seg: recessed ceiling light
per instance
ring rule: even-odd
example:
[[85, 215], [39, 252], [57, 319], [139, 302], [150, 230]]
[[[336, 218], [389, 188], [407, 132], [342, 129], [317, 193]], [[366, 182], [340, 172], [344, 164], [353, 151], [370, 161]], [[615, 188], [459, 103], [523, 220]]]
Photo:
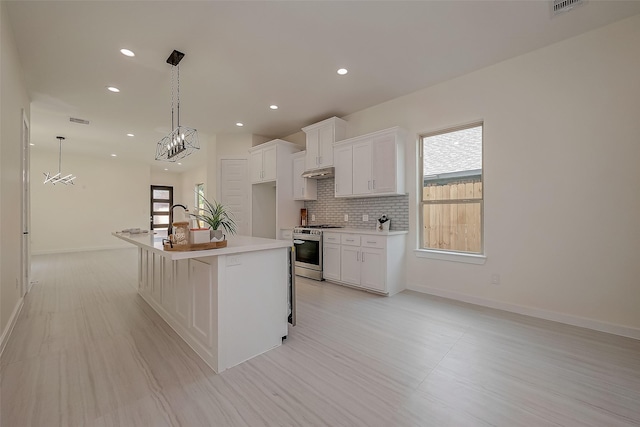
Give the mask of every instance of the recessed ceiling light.
[[176, 164], [181, 165], [183, 164], [179, 162]]
[[111, 154], [111, 157], [115, 157], [118, 155], [115, 154]]
[[236, 126], [240, 127], [244, 126], [244, 124], [240, 122], [238, 122], [237, 121]]
[[119, 51], [124, 55], [130, 57], [134, 57], [135, 55], [135, 53], [128, 49], [124, 48]]
[[270, 109], [275, 110], [279, 109], [278, 108], [278, 106], [276, 105], [270, 105]]
[[121, 91], [116, 87], [110, 86], [109, 87], [108, 85], [107, 89], [112, 92], [117, 93]]
[[128, 133], [127, 136], [130, 137], [134, 137], [135, 135], [131, 133]]
[[35, 146], [35, 144], [33, 143], [28, 144], [31, 146]]
[[164, 168], [164, 171], [168, 171], [168, 168]]
[[348, 73], [348, 70], [344, 68], [341, 68], [337, 70], [337, 73], [340, 75], [344, 75]]

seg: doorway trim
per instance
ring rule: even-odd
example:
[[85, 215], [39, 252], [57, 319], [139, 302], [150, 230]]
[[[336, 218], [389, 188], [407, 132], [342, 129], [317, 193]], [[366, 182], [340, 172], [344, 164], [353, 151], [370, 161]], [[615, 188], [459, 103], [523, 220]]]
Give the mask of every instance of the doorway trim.
[[22, 170], [21, 212], [21, 279], [20, 296], [23, 297], [31, 290], [31, 256], [30, 233], [31, 214], [30, 207], [31, 207], [30, 200], [30, 124], [25, 109], [22, 109], [21, 138]]

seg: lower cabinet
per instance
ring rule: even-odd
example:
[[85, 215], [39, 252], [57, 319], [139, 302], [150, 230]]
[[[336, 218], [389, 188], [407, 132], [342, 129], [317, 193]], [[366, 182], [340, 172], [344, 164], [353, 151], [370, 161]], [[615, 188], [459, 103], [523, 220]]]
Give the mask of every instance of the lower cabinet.
[[341, 248], [340, 244], [330, 243], [323, 243], [323, 278], [326, 280], [334, 280], [339, 281], [341, 276], [340, 275], [340, 268]]
[[190, 325], [190, 331], [195, 335], [197, 339], [207, 347], [211, 347], [212, 343], [212, 317], [215, 311], [212, 305], [211, 269], [209, 264], [194, 259], [189, 260], [190, 266], [190, 276], [189, 280], [191, 288], [191, 300], [192, 313]]
[[361, 285], [366, 288], [387, 292], [385, 280], [385, 268], [386, 264], [385, 253], [384, 249], [378, 249], [362, 247], [360, 256], [361, 264]]
[[370, 233], [366, 234], [325, 232], [323, 238], [323, 274], [324, 278], [335, 282], [365, 289], [380, 293], [392, 295], [405, 289], [404, 278], [403, 258], [405, 239], [405, 233], [378, 235]]
[[167, 320], [190, 345], [199, 347], [206, 355], [210, 355], [212, 360], [217, 357], [217, 346], [215, 340], [217, 323], [215, 317], [217, 310], [213, 293], [216, 288], [212, 286], [214, 282], [213, 273], [217, 267], [217, 258], [206, 258], [210, 263], [195, 259], [171, 260], [151, 251], [140, 249], [139, 292], [147, 302]]
[[280, 345], [288, 332], [287, 322], [288, 310], [288, 247], [176, 260], [150, 249], [139, 248], [139, 294], [210, 367], [218, 373]]

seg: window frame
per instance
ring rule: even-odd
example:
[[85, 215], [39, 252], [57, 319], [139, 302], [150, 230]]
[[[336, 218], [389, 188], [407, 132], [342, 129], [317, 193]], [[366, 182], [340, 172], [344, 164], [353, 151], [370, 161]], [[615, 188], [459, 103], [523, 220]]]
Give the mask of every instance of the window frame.
[[[418, 148], [417, 188], [418, 196], [418, 219], [417, 248], [414, 252], [417, 258], [427, 258], [451, 261], [456, 261], [477, 264], [482, 264], [486, 261], [485, 246], [484, 207], [485, 192], [484, 177], [484, 159], [485, 125], [484, 120], [477, 120], [466, 124], [449, 127], [434, 131], [420, 133], [417, 138]], [[472, 128], [480, 126], [482, 138], [481, 157], [480, 180], [482, 191], [482, 197], [478, 199], [449, 199], [445, 201], [425, 201], [424, 196], [424, 139], [426, 138]], [[464, 203], [480, 203], [480, 252], [475, 252], [436, 248], [423, 247], [424, 241], [424, 214], [425, 206], [431, 205], [454, 204], [461, 204]]]
[[[205, 193], [204, 183], [197, 183], [194, 187], [195, 197], [194, 206], [194, 210], [196, 214], [200, 215], [204, 213], [204, 201], [202, 204], [203, 207], [201, 208], [200, 202], [206, 198]], [[197, 222], [199, 228], [206, 228], [206, 225], [204, 221], [198, 219]]]

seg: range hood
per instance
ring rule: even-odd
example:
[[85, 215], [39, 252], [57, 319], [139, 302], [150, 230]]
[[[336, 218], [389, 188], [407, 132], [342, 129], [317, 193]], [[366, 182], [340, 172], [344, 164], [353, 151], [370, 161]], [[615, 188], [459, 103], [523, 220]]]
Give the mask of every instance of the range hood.
[[334, 167], [328, 167], [326, 168], [318, 169], [304, 172], [301, 176], [304, 178], [318, 179], [329, 178], [334, 177]]

